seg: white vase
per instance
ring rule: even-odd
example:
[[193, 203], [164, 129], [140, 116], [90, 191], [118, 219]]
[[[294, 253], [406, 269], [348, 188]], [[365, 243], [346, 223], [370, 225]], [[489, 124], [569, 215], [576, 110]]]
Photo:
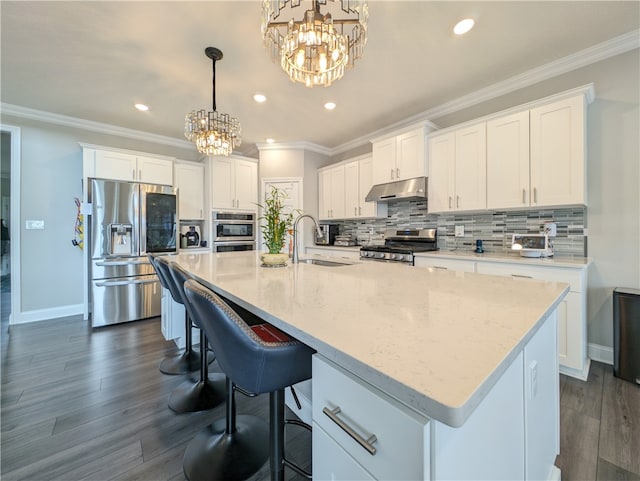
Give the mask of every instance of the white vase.
[[262, 262], [262, 266], [267, 267], [282, 267], [287, 265], [287, 261], [289, 257], [288, 254], [282, 253], [270, 254], [272, 253], [263, 253], [259, 256]]

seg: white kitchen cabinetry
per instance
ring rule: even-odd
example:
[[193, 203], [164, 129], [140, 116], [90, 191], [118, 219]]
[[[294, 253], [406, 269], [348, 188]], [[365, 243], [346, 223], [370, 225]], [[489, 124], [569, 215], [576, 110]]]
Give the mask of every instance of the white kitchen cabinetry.
[[[430, 479], [430, 423], [429, 419], [404, 406], [373, 386], [367, 384], [333, 363], [316, 354], [313, 359], [312, 403], [314, 479], [354, 479], [419, 480]], [[334, 467], [332, 455], [337, 455], [339, 460]]]
[[373, 141], [373, 184], [379, 184], [408, 179], [427, 175], [427, 161], [425, 145], [426, 133], [426, 128], [422, 126], [388, 138]]
[[166, 185], [173, 185], [173, 159], [168, 157], [156, 157], [135, 152], [97, 148], [83, 144], [83, 177], [88, 177]]
[[529, 137], [529, 110], [492, 120], [487, 122], [487, 208], [491, 209], [524, 207], [529, 206], [531, 190], [530, 186]]
[[463, 272], [476, 272], [476, 264], [474, 260], [452, 259], [447, 259], [432, 257], [416, 256], [414, 260], [414, 265], [417, 267], [429, 267], [439, 269]]
[[256, 162], [231, 156], [229, 157], [215, 157], [211, 159], [211, 205], [213, 209], [227, 209], [256, 210], [258, 199], [258, 167]]
[[345, 218], [345, 164], [334, 166], [318, 170], [319, 184], [319, 219], [341, 219]]
[[365, 198], [373, 185], [373, 169], [372, 156], [368, 155], [358, 160], [353, 160], [345, 164], [345, 218], [387, 218], [388, 208], [386, 203], [369, 202], [365, 202]]
[[579, 204], [586, 205], [585, 138], [586, 125], [585, 120], [586, 101], [584, 94], [535, 108], [530, 110], [530, 145], [532, 206], [549, 206]]
[[317, 255], [326, 257], [330, 257], [349, 260], [356, 261], [359, 259], [360, 255], [359, 247], [348, 248], [344, 247], [343, 248], [335, 247], [327, 247], [321, 246], [317, 247], [307, 246], [305, 252], [309, 255]]
[[428, 208], [429, 212], [465, 211], [486, 209], [486, 126], [485, 122], [429, 138], [429, 197]]
[[181, 220], [204, 220], [204, 165], [200, 163], [188, 162], [176, 162], [174, 166], [174, 186], [178, 188], [179, 202], [179, 215]]
[[526, 280], [531, 279], [562, 282], [570, 284], [570, 291], [558, 307], [558, 350], [560, 369], [563, 373], [583, 380], [587, 379], [590, 361], [587, 355], [586, 295], [587, 268], [576, 269], [547, 266], [521, 265], [508, 263], [488, 262], [478, 262], [476, 268], [478, 273], [505, 276], [510, 276], [523, 281], [523, 289], [526, 289]]
[[161, 331], [163, 336], [167, 341], [184, 339], [185, 334], [185, 309], [183, 305], [174, 301], [168, 289], [162, 288], [161, 303]]

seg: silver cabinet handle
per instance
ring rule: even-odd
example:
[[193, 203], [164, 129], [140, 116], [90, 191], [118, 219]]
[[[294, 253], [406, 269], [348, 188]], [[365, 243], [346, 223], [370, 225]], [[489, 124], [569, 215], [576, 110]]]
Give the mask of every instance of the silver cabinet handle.
[[377, 441], [377, 437], [373, 433], [369, 438], [365, 439], [350, 426], [342, 420], [338, 418], [337, 414], [341, 413], [341, 408], [337, 406], [333, 409], [329, 409], [328, 407], [323, 407], [323, 413], [326, 415], [346, 433], [368, 452], [372, 455], [376, 455], [376, 449], [372, 444]]
[[512, 277], [521, 278], [533, 279], [533, 277], [532, 276], [522, 275], [515, 274], [511, 274]]
[[399, 172], [399, 168], [396, 168], [396, 177], [398, 180], [400, 176]]
[[394, 177], [394, 169], [391, 169], [390, 172], [390, 178], [393, 179]]
[[452, 198], [453, 197], [449, 196], [449, 207], [451, 210], [452, 206]]
[[444, 270], [448, 270], [448, 268], [443, 266], [433, 266], [434, 268]]
[[523, 187], [522, 192], [522, 203], [525, 204], [526, 202], [526, 191]]
[[537, 203], [538, 202], [537, 197], [537, 189], [535, 186], [533, 190], [534, 194], [534, 203]]
[[363, 215], [361, 213], [361, 207], [358, 207], [358, 208], [359, 215]]
[[359, 208], [355, 207], [354, 208], [354, 215], [358, 216], [356, 215], [358, 215], [357, 209]]
[[122, 266], [135, 265], [151, 265], [148, 260], [142, 260], [140, 261], [114, 261], [96, 262], [95, 266], [102, 267]]
[[132, 179], [135, 180], [136, 180], [136, 173], [135, 169], [132, 169]]
[[456, 196], [456, 208], [459, 208], [460, 202], [460, 196]]
[[142, 180], [142, 171], [140, 168], [139, 173], [139, 175], [138, 180]]

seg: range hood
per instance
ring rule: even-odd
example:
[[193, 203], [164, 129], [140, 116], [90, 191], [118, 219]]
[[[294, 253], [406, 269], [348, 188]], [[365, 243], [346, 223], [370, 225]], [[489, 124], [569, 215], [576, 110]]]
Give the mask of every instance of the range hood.
[[373, 201], [382, 202], [387, 202], [396, 200], [419, 199], [427, 200], [427, 177], [417, 177], [415, 178], [382, 184], [373, 186], [365, 198], [367, 202]]

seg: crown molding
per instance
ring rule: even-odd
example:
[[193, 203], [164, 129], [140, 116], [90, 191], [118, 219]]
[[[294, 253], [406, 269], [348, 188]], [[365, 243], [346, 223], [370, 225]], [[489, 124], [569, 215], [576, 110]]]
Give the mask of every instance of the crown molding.
[[302, 150], [315, 152], [323, 155], [330, 156], [334, 153], [334, 150], [317, 144], [305, 141], [295, 141], [297, 142], [267, 143], [257, 143], [256, 146], [259, 151], [280, 150]]
[[485, 88], [476, 91], [409, 117], [386, 128], [363, 136], [338, 146], [332, 149], [332, 156], [345, 152], [369, 142], [371, 138], [381, 137], [389, 133], [420, 121], [427, 122], [431, 119], [436, 119], [445, 115], [451, 114], [537, 83], [629, 51], [640, 48], [640, 28], [608, 40], [549, 63], [509, 78]]
[[193, 143], [183, 140], [165, 136], [112, 125], [49, 112], [5, 103], [0, 103], [0, 112], [5, 115], [10, 115], [23, 118], [45, 122], [58, 125], [86, 130], [143, 141], [180, 148], [193, 149]]

